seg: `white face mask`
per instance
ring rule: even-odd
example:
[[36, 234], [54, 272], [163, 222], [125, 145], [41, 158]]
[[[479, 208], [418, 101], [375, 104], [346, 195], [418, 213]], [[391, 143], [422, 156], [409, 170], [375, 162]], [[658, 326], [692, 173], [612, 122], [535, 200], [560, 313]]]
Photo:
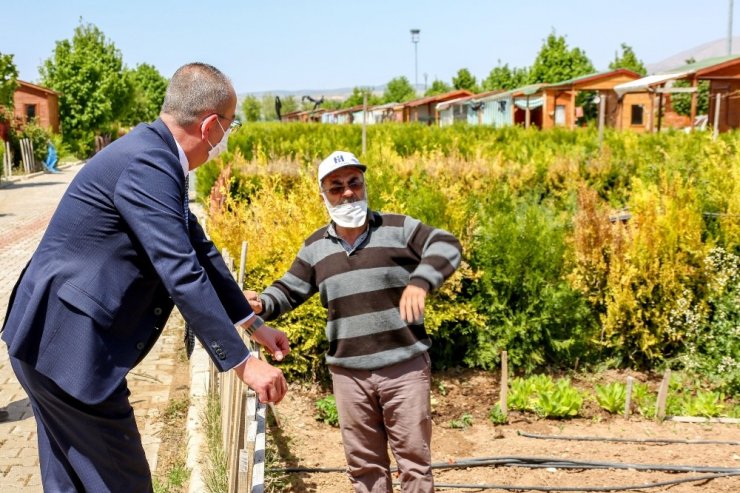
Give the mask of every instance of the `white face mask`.
[[[214, 146], [208, 141], [209, 145], [211, 145], [211, 148], [208, 152], [208, 157], [207, 161], [213, 160], [227, 149], [228, 138], [231, 130], [229, 127], [224, 133], [222, 139]], [[223, 128], [217, 119], [218, 126], [223, 130]]]
[[365, 222], [367, 214], [367, 200], [362, 200], [344, 203], [337, 205], [331, 205], [325, 194], [322, 193], [326, 207], [332, 220], [339, 226], [349, 228], [356, 228], [362, 226]]

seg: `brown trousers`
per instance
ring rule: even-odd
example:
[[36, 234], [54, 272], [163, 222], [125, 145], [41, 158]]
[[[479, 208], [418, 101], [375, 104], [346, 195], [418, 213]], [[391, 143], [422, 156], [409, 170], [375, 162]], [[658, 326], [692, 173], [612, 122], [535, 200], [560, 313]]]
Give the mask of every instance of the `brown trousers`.
[[330, 365], [341, 431], [350, 479], [355, 491], [365, 493], [383, 493], [392, 491], [392, 485], [388, 444], [398, 464], [402, 492], [434, 492], [431, 464], [431, 452], [430, 448], [432, 428], [430, 402], [431, 369], [429, 355], [425, 352], [410, 360], [373, 371], [349, 369]]

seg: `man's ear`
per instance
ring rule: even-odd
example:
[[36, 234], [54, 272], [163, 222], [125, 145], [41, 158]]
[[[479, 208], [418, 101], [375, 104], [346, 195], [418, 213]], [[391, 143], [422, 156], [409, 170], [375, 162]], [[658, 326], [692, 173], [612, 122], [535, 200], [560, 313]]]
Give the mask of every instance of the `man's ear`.
[[214, 114], [210, 115], [201, 122], [201, 139], [204, 140], [208, 139], [210, 132], [218, 117], [218, 115], [214, 113]]

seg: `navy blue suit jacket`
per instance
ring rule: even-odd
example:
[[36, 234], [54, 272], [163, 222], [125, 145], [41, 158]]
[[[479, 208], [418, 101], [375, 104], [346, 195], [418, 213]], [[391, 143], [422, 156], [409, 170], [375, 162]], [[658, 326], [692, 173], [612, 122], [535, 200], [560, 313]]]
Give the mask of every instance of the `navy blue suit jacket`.
[[232, 368], [249, 354], [233, 323], [247, 317], [252, 310], [214, 245], [208, 240], [192, 212], [186, 229], [184, 210], [185, 181], [174, 138], [161, 119], [150, 125], [142, 124], [98, 153], [80, 170], [65, 193], [32, 259], [17, 283], [8, 308], [2, 339], [8, 344], [9, 355], [22, 360], [56, 382], [63, 390], [85, 403], [94, 404], [106, 399], [122, 382], [128, 372], [144, 357], [159, 336], [174, 305], [178, 307], [221, 372]]

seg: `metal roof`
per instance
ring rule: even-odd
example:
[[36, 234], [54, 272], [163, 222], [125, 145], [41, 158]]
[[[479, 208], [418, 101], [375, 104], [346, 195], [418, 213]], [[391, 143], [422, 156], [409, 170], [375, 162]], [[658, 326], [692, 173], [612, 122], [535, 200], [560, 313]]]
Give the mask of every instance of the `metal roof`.
[[689, 73], [694, 73], [714, 66], [723, 64], [727, 62], [736, 60], [740, 62], [740, 55], [732, 55], [730, 56], [714, 57], [701, 60], [675, 68], [665, 72], [666, 73], [676, 73], [680, 72]]
[[679, 79], [690, 73], [685, 71], [668, 74], [659, 74], [647, 76], [642, 78], [617, 85], [613, 88], [614, 90], [620, 98], [627, 93], [642, 92], [649, 92], [653, 86], [660, 85], [668, 81]]
[[470, 91], [462, 89], [456, 90], [442, 94], [431, 96], [421, 98], [404, 103], [399, 106], [415, 107], [437, 102], [441, 102], [453, 99], [460, 98], [458, 97], [473, 95]]
[[563, 86], [568, 86], [597, 81], [601, 79], [606, 79], [618, 75], [624, 75], [633, 76], [634, 79], [638, 79], [641, 77], [638, 73], [628, 69], [621, 68], [619, 69], [600, 72], [596, 72], [589, 74], [554, 83], [549, 85], [548, 88], [557, 88]]

